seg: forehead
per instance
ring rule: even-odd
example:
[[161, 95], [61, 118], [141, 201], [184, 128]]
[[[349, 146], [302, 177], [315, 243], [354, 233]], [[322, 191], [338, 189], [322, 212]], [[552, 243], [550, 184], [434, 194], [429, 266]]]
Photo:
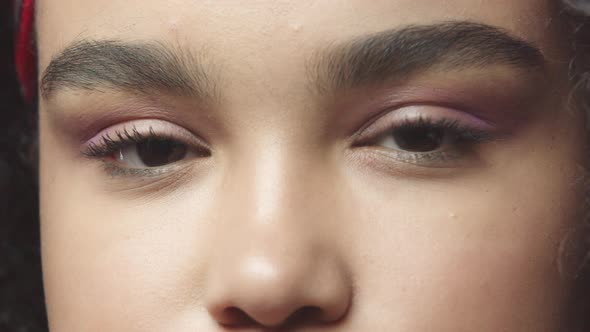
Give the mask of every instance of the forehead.
[[242, 57], [249, 53], [264, 59], [266, 52], [269, 58], [288, 58], [297, 53], [328, 43], [348, 39], [355, 36], [409, 25], [454, 20], [479, 22], [504, 28], [514, 35], [537, 45], [546, 53], [552, 53], [549, 29], [556, 1], [550, 0], [381, 0], [321, 0], [311, 1], [243, 0], [202, 1], [186, 0], [163, 1], [157, 0], [105, 0], [81, 2], [76, 0], [39, 0], [37, 11], [37, 20], [40, 68], [44, 68], [52, 57], [70, 43], [83, 38], [105, 39], [170, 41], [198, 49], [207, 48], [231, 58], [231, 53], [236, 52]]

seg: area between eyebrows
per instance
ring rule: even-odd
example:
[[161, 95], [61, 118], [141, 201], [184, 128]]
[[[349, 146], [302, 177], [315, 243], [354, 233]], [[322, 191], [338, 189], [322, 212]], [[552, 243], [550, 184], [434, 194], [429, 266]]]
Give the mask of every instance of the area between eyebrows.
[[102, 91], [110, 89], [122, 90], [127, 92], [147, 94], [157, 92], [164, 92], [194, 97], [204, 100], [213, 100], [216, 95], [215, 83], [202, 61], [203, 57], [199, 56], [187, 49], [180, 46], [173, 47], [160, 42], [148, 41], [93, 40], [87, 39], [74, 42], [67, 47], [53, 58], [41, 76], [40, 87], [41, 94], [44, 99], [49, 99], [58, 92], [68, 89], [97, 90]]
[[306, 70], [314, 91], [324, 94], [339, 90], [403, 79], [413, 74], [431, 69], [456, 70], [475, 68], [479, 69], [498, 65], [521, 70], [529, 70], [544, 71], [545, 60], [541, 50], [531, 43], [518, 38], [500, 28], [484, 24], [465, 21], [452, 21], [428, 25], [412, 25], [376, 33], [326, 47], [319, 50], [308, 60]]

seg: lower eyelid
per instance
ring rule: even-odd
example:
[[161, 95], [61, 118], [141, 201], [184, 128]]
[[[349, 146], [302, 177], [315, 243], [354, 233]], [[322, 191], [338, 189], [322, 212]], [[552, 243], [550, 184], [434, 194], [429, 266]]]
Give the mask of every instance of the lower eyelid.
[[124, 166], [115, 161], [110, 161], [102, 160], [101, 169], [107, 174], [112, 177], [132, 178], [140, 180], [153, 181], [160, 181], [175, 174], [182, 173], [195, 165], [207, 165], [208, 161], [199, 161], [199, 163], [193, 163], [189, 161], [195, 158], [190, 158], [188, 159], [156, 167], [137, 168]]
[[199, 177], [199, 172], [206, 170], [206, 163], [193, 164], [189, 163], [156, 169], [151, 170], [131, 169], [121, 169], [106, 163], [102, 165], [103, 170], [109, 177], [101, 181], [104, 185], [105, 190], [115, 192], [133, 197], [144, 199], [149, 196], [158, 197], [162, 195], [173, 191], [190, 181], [193, 176]]
[[362, 147], [357, 151], [350, 154], [352, 162], [363, 169], [370, 168], [379, 172], [383, 172], [386, 176], [403, 177], [426, 177], [424, 178], [455, 176], [463, 173], [463, 170], [476, 168], [482, 165], [479, 159], [468, 158], [458, 151], [454, 156], [448, 153], [442, 154], [431, 154], [420, 156], [415, 155], [411, 157], [404, 153], [388, 151], [384, 149], [370, 148]]
[[434, 161], [443, 162], [455, 160], [465, 155], [459, 151], [453, 150], [444, 150], [428, 152], [421, 153], [419, 152], [411, 152], [394, 150], [386, 148], [381, 148], [377, 150], [382, 154], [385, 154], [398, 160], [414, 164], [417, 164], [423, 162], [432, 162]]
[[171, 164], [159, 167], [141, 168], [131, 168], [123, 166], [120, 166], [113, 162], [103, 161], [103, 168], [109, 175], [114, 176], [141, 177], [139, 178], [156, 178], [174, 171], [180, 168], [180, 166]]

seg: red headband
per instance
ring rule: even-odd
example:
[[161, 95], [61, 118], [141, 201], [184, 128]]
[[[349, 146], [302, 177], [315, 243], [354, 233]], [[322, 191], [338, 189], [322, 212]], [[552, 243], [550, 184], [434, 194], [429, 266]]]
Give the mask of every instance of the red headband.
[[34, 14], [34, 0], [22, 0], [18, 21], [15, 51], [16, 69], [22, 92], [25, 99], [29, 102], [33, 100], [36, 94], [36, 63], [34, 38], [33, 34]]

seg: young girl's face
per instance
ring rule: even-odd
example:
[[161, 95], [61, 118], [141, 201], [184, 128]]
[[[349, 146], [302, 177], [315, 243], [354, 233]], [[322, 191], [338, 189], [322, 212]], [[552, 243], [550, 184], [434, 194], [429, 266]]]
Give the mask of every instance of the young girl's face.
[[569, 40], [554, 0], [201, 1], [111, 0], [94, 1], [40, 0], [37, 9], [40, 86], [41, 213], [44, 274], [50, 325], [54, 331], [231, 331], [466, 331], [555, 332], [562, 326], [571, 292], [571, 277], [577, 265], [576, 230], [582, 220], [584, 133], [584, 114], [570, 107], [568, 74]]

